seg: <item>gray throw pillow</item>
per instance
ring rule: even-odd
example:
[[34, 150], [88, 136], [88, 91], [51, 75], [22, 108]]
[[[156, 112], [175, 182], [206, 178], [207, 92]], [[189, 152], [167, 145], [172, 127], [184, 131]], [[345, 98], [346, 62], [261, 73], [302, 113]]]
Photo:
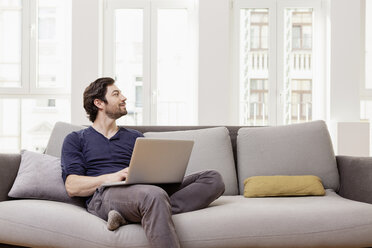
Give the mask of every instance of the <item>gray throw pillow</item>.
[[25, 198], [51, 200], [69, 203], [84, 207], [85, 205], [84, 199], [80, 198], [71, 198], [67, 194], [61, 174], [62, 173], [60, 159], [49, 155], [23, 150], [21, 153], [21, 161], [18, 173], [14, 183], [8, 195], [9, 197], [16, 198]]
[[194, 145], [186, 172], [187, 175], [200, 171], [209, 170], [217, 170], [221, 175], [225, 184], [225, 191], [224, 195], [236, 195], [238, 192], [237, 182], [235, 166], [230, 138], [228, 129], [225, 127], [217, 127], [215, 128], [210, 128], [194, 130], [167, 132], [148, 132], [144, 133], [144, 137], [153, 138], [178, 139], [194, 140]]

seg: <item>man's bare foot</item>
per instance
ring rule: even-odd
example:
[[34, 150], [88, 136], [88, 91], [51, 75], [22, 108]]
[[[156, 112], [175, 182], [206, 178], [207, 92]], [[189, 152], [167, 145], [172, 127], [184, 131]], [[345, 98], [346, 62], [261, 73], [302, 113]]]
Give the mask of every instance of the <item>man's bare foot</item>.
[[108, 230], [113, 231], [120, 227], [120, 226], [128, 224], [127, 223], [127, 222], [121, 214], [115, 210], [111, 210], [108, 214], [107, 228]]

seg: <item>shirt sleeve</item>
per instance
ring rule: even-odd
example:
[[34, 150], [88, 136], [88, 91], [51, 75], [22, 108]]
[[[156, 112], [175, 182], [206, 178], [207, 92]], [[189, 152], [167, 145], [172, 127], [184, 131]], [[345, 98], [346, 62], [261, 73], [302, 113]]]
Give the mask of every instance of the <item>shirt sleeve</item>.
[[144, 136], [141, 132], [137, 131], [138, 135], [137, 137], [144, 137]]
[[79, 138], [78, 133], [74, 132], [68, 135], [64, 140], [62, 148], [61, 158], [62, 176], [65, 183], [67, 176], [72, 174], [79, 175], [86, 175], [86, 165], [81, 146]]

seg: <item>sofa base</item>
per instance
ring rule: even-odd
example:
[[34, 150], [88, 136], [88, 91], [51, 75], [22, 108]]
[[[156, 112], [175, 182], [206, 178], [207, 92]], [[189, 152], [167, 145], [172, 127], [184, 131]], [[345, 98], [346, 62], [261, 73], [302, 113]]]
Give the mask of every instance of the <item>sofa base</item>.
[[[347, 247], [372, 247], [372, 205], [345, 199], [328, 189], [325, 197], [291, 197], [245, 198], [241, 196], [224, 196], [215, 201], [206, 209], [172, 216], [183, 248], [222, 247]], [[88, 213], [85, 209], [64, 203], [38, 200], [13, 200], [0, 203], [0, 243], [34, 247], [149, 247], [148, 243], [142, 228], [139, 224], [126, 225], [113, 232], [106, 230], [106, 222]]]

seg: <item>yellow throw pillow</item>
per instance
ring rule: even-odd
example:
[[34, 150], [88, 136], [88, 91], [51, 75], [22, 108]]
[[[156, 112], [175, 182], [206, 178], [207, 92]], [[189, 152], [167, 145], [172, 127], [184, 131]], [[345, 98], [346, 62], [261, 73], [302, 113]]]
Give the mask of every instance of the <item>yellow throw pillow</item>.
[[316, 176], [308, 175], [301, 176], [255, 176], [247, 178], [244, 182], [244, 197], [255, 197], [278, 196], [305, 196], [310, 195], [321, 196], [325, 195], [325, 191], [320, 178]]

